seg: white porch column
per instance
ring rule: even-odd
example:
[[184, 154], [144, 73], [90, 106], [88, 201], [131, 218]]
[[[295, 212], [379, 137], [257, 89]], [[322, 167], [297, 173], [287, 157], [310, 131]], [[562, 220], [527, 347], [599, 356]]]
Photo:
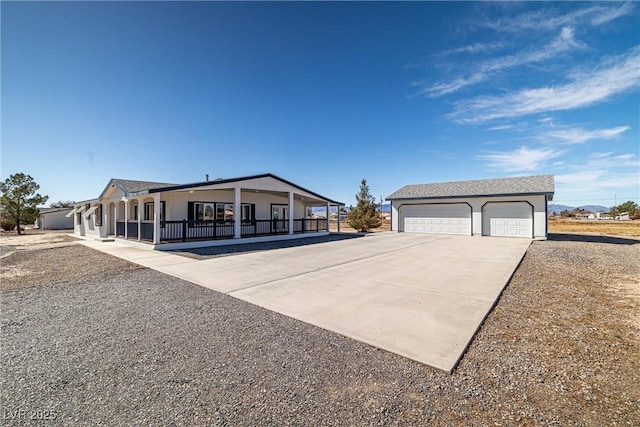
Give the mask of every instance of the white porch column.
[[112, 218], [114, 235], [115, 237], [117, 234], [117, 221], [119, 214], [119, 202], [118, 200], [114, 200], [114, 209], [113, 213], [114, 217]]
[[327, 202], [326, 209], [326, 222], [327, 232], [331, 231], [330, 230], [330, 215], [329, 217], [330, 211], [330, 202]]
[[160, 214], [161, 212], [160, 193], [154, 193], [154, 226], [153, 239], [153, 243], [156, 244], [160, 243], [160, 231], [161, 233], [160, 224]]
[[127, 239], [128, 237], [128, 230], [129, 210], [129, 200], [125, 198], [124, 200], [125, 204], [124, 221], [125, 222], [124, 227], [124, 238]]
[[337, 231], [339, 234], [340, 230], [340, 221], [341, 211], [341, 207], [339, 204], [337, 207], [337, 214], [338, 212], [337, 219]]
[[140, 199], [137, 199], [137, 224], [138, 228], [137, 239], [139, 241], [141, 241], [141, 220], [142, 216], [141, 213], [141, 208]]
[[294, 193], [289, 191], [288, 196], [288, 221], [289, 233], [287, 234], [294, 234]]
[[234, 190], [234, 238], [239, 239], [241, 238], [241, 190], [240, 186], [236, 186]]

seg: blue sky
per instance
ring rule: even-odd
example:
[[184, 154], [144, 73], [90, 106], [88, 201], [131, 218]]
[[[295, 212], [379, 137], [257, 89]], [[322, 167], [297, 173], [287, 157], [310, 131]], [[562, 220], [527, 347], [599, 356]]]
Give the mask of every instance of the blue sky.
[[556, 202], [572, 205], [617, 203], [630, 199], [639, 201], [640, 93], [640, 5], [632, 3], [481, 3], [477, 2], [327, 3], [107, 2], [25, 3], [1, 2], [2, 67], [1, 178], [20, 171], [32, 175], [52, 201], [64, 199], [81, 200], [97, 197], [111, 177], [181, 183], [202, 181], [207, 173], [213, 178], [271, 172], [331, 198], [351, 204], [363, 177], [377, 198], [408, 184], [542, 174], [556, 175]]

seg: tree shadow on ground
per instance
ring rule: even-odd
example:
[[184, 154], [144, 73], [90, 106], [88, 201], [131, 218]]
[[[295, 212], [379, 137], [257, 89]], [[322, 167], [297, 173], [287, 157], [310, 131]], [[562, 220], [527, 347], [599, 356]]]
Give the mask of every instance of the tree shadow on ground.
[[357, 233], [342, 233], [340, 234], [332, 234], [324, 236], [302, 238], [287, 240], [258, 242], [254, 243], [224, 245], [171, 251], [179, 255], [192, 256], [196, 258], [204, 258], [221, 256], [260, 251], [305, 246], [315, 244], [345, 240], [363, 237], [363, 234]]
[[588, 243], [598, 243], [622, 245], [633, 245], [640, 244], [640, 239], [597, 235], [574, 234], [558, 233], [550, 233], [548, 236], [548, 240], [555, 241], [585, 242]]

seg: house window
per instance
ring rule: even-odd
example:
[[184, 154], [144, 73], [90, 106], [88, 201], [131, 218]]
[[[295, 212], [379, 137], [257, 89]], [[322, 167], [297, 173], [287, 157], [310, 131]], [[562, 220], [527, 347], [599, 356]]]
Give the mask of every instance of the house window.
[[154, 214], [154, 203], [152, 202], [146, 202], [148, 203], [144, 203], [144, 215], [143, 219], [148, 221], [149, 220], [153, 220]]
[[102, 204], [100, 204], [97, 207], [96, 211], [95, 209], [95, 225], [98, 226], [102, 226]]
[[[154, 217], [154, 202], [148, 202], [144, 204], [144, 220], [151, 221], [153, 221]], [[160, 219], [159, 217], [160, 222], [164, 221], [165, 202], [161, 200], [160, 205]]]
[[214, 203], [209, 203], [196, 202], [194, 205], [194, 220], [199, 221], [205, 221], [214, 219], [215, 205]]
[[249, 204], [242, 204], [241, 207], [241, 220], [247, 222], [245, 221], [250, 221], [252, 220], [251, 211], [251, 205]]
[[76, 214], [76, 223], [78, 226], [82, 225], [82, 214], [83, 213], [79, 212], [77, 213]]
[[138, 205], [136, 204], [134, 205], [133, 206], [133, 220], [137, 220], [138, 218]]
[[216, 219], [223, 221], [229, 221], [233, 220], [234, 216], [234, 205], [229, 203], [216, 203]]
[[273, 204], [272, 207], [272, 212], [271, 219], [274, 220], [287, 220], [288, 218], [288, 205], [279, 205]]

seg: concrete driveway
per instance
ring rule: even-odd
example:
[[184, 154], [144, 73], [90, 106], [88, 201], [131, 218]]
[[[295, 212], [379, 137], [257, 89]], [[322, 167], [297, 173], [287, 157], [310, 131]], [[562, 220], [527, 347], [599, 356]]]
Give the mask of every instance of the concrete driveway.
[[83, 244], [179, 278], [195, 283], [303, 321], [447, 371], [453, 369], [519, 263], [531, 242], [527, 239], [450, 236], [380, 233], [363, 237], [310, 245], [198, 260], [171, 254], [135, 248], [119, 242], [101, 243], [87, 240]]

